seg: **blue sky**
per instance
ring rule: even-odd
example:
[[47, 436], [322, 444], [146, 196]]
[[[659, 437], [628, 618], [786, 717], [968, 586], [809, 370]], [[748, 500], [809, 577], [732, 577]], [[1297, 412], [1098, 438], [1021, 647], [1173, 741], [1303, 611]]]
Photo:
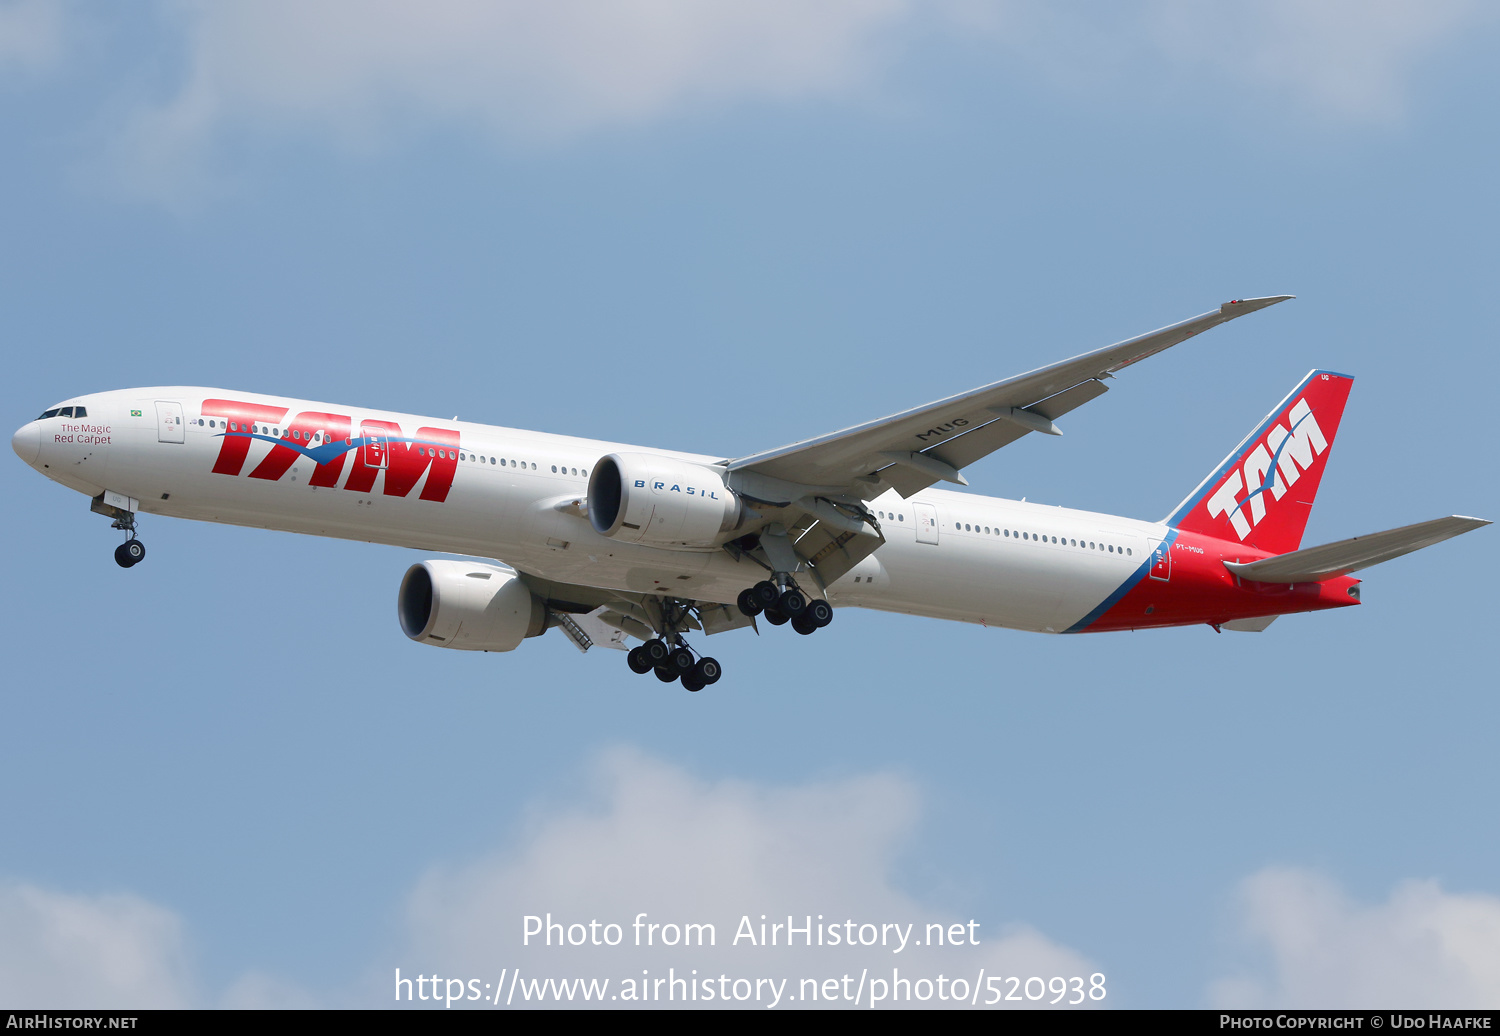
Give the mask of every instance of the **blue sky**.
[[[1299, 296], [1133, 368], [1053, 438], [1029, 437], [967, 471], [974, 491], [1153, 519], [1164, 515], [1309, 368], [1347, 371], [1357, 381], [1306, 537], [1309, 545], [1451, 513], [1497, 516], [1493, 435], [1497, 24], [1480, 5], [1270, 1], [1222, 21], [1190, 4], [830, 3], [162, 4], [115, 8], [0, 2], [0, 292], [9, 372], [0, 393], [13, 427], [70, 394], [137, 385], [203, 383], [726, 455], [750, 453], [918, 404], [1257, 294]], [[614, 977], [700, 957], [523, 949], [523, 914], [627, 920], [639, 911], [717, 921], [807, 911], [907, 922], [979, 919], [989, 942], [911, 964], [1024, 975], [1105, 972], [1113, 1005], [1486, 1005], [1500, 1002], [1500, 843], [1494, 823], [1492, 529], [1367, 572], [1363, 606], [1236, 636], [1202, 629], [1053, 638], [848, 610], [816, 638], [731, 633], [707, 642], [728, 676], [699, 696], [633, 677], [613, 652], [578, 653], [554, 634], [502, 656], [419, 648], [399, 634], [392, 598], [413, 551], [155, 519], [142, 523], [149, 562], [126, 573], [109, 558], [116, 538], [85, 501], [14, 460], [0, 467], [14, 527], [3, 566], [6, 749], [0, 756], [0, 999], [9, 1004], [386, 1004], [393, 968], [484, 978], [507, 966]], [[802, 976], [891, 964], [883, 955], [755, 957], [724, 949], [712, 968]]]

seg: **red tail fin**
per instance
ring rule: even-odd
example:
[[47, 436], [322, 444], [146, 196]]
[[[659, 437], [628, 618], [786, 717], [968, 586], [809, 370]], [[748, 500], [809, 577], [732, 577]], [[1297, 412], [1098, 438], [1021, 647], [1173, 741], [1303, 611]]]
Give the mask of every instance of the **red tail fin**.
[[1252, 431], [1164, 522], [1179, 529], [1233, 541], [1278, 555], [1298, 549], [1352, 383], [1350, 376], [1315, 369]]

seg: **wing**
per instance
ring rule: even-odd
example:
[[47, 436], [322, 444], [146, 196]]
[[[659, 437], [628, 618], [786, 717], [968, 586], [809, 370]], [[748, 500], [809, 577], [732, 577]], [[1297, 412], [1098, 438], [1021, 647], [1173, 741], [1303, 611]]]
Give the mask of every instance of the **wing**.
[[[751, 477], [741, 479], [754, 496], [755, 476], [829, 492], [851, 493], [859, 499], [871, 499], [892, 487], [904, 497], [942, 480], [966, 484], [960, 469], [1033, 431], [1059, 435], [1054, 420], [1107, 390], [1102, 380], [1115, 372], [1225, 322], [1293, 297], [1284, 295], [1231, 301], [1212, 311], [1132, 339], [917, 408], [817, 438], [731, 461], [728, 470]], [[768, 497], [789, 496], [790, 492], [765, 483]]]

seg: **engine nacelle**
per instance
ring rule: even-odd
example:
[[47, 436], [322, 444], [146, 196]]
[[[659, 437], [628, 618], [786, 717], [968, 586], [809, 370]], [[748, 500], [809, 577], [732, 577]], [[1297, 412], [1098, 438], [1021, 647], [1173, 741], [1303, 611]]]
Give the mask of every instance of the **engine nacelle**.
[[596, 462], [588, 486], [588, 517], [596, 532], [617, 540], [659, 547], [704, 549], [716, 546], [719, 533], [735, 528], [741, 520], [742, 506], [719, 472], [705, 466], [648, 454], [611, 454]]
[[491, 565], [450, 560], [428, 560], [412, 566], [404, 576], [398, 594], [398, 619], [407, 637], [422, 644], [465, 650], [512, 651], [526, 638], [540, 635], [547, 627], [547, 608], [514, 572]]

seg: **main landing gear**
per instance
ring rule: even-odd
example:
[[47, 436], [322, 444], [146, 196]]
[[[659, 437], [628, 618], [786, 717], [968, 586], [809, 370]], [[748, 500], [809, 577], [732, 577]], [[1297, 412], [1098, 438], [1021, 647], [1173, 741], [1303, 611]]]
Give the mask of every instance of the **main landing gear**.
[[[680, 630], [693, 627], [690, 616], [693, 602], [667, 598], [661, 601], [661, 614], [651, 622], [656, 636], [628, 652], [627, 661], [632, 671], [641, 675], [651, 673], [664, 683], [679, 682], [689, 691], [695, 692], [718, 682], [723, 672], [717, 659], [698, 655], [683, 640]], [[791, 624], [796, 633], [806, 636], [830, 624], [834, 610], [826, 600], [808, 597], [786, 574], [776, 574], [777, 583], [766, 579], [738, 594], [737, 605], [742, 614], [751, 618], [762, 616], [773, 625]]]
[[631, 670], [642, 675], [652, 672], [664, 683], [680, 681], [685, 689], [696, 692], [717, 682], [722, 675], [722, 669], [717, 660], [711, 657], [698, 657], [677, 634], [669, 634], [667, 639], [654, 638], [631, 650], [626, 657]]
[[794, 630], [801, 635], [809, 635], [832, 622], [833, 610], [826, 600], [808, 597], [794, 585], [789, 583], [779, 588], [775, 582], [767, 580], [741, 592], [737, 599], [737, 605], [742, 614], [752, 618], [760, 614], [773, 625], [782, 625], [790, 622]]

